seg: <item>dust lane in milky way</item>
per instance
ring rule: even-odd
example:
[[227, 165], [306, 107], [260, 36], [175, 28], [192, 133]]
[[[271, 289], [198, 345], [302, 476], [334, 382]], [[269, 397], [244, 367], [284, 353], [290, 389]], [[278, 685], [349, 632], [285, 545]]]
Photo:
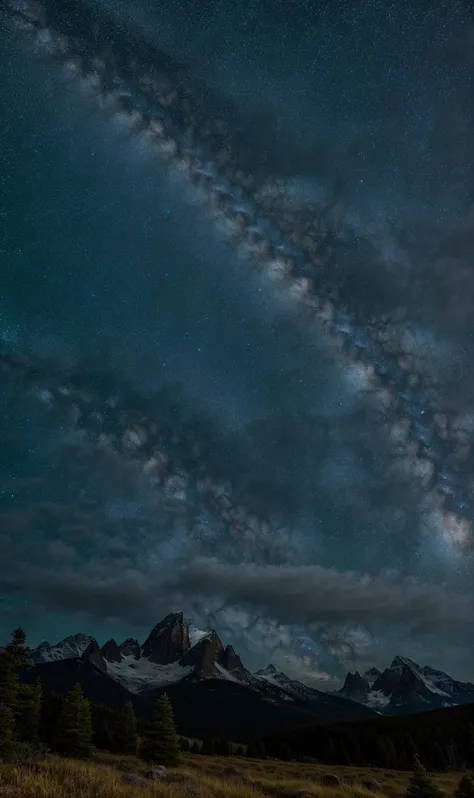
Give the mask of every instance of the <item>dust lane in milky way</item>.
[[[354, 306], [330, 252], [327, 225], [303, 235], [304, 212], [275, 201], [275, 182], [245, 162], [246, 150], [221, 122], [204, 137], [203, 126], [213, 126], [210, 111], [194, 125], [192, 137], [186, 126], [195, 110], [192, 96], [173, 95], [176, 73], [166, 64], [164, 86], [151, 84], [139, 63], [125, 63], [126, 50], [105, 46], [99, 27], [80, 29], [64, 5], [60, 16], [32, 14], [22, 3], [20, 21], [34, 19], [31, 31], [10, 30], [8, 100], [15, 125], [7, 126], [5, 150], [26, 156], [7, 173], [7, 192], [21, 173], [31, 209], [11, 207], [6, 239], [11, 265], [2, 312], [3, 335], [26, 360], [36, 401], [55, 420], [54, 392], [65, 375], [78, 372], [78, 360], [89, 355], [106, 364], [117, 383], [123, 379], [144, 395], [175, 378], [183, 382], [187, 405], [198, 417], [207, 413], [205, 447], [191, 467], [200, 471], [198, 508], [214, 519], [213, 534], [230, 539], [231, 557], [320, 562], [343, 568], [353, 555], [362, 571], [395, 564], [432, 579], [446, 566], [458, 568], [456, 553], [470, 547], [470, 434], [444, 404], [432, 374], [420, 375], [417, 357], [407, 357], [378, 306], [361, 308], [362, 284]], [[112, 449], [127, 461], [134, 446], [148, 456], [142, 465], [147, 481], [157, 468], [149, 427], [162, 410], [147, 399], [145, 414], [134, 410], [112, 437]], [[92, 393], [90, 414], [66, 422], [73, 432], [87, 430], [87, 445], [103, 440], [104, 398]], [[206, 552], [215, 541], [194, 535], [192, 546], [187, 536], [180, 558]], [[170, 490], [180, 492], [190, 476], [180, 463], [177, 473], [169, 472]], [[243, 164], [232, 164], [230, 145]], [[91, 388], [79, 367], [84, 392]], [[25, 144], [17, 142], [19, 120]], [[15, 382], [10, 364], [3, 372]], [[52, 443], [57, 455], [65, 442]]]
[[133, 54], [128, 41], [115, 38], [113, 50], [109, 49], [110, 26], [87, 14], [80, 17], [81, 6], [74, 6], [74, 14], [57, 11], [55, 5], [24, 14], [32, 20], [34, 34], [47, 50], [63, 54], [67, 69], [84, 76], [86, 83], [159, 151], [166, 154], [205, 191], [210, 192], [211, 205], [230, 222], [230, 232], [245, 241], [246, 247], [263, 262], [271, 278], [288, 282], [292, 296], [325, 325], [336, 339], [342, 354], [359, 363], [358, 374], [367, 390], [379, 395], [399, 448], [401, 466], [427, 489], [424, 503], [431, 522], [444, 524], [446, 530], [462, 543], [469, 539], [472, 512], [471, 487], [471, 434], [465, 419], [451, 418], [431, 381], [417, 370], [415, 360], [394, 345], [385, 327], [356, 302], [355, 307], [348, 303], [344, 291], [345, 280], [328, 260], [328, 246], [322, 231], [306, 220], [306, 231], [284, 206], [279, 215], [269, 192], [254, 175], [239, 167], [239, 157], [234, 156], [222, 127], [197, 118], [197, 106], [171, 82], [161, 65], [161, 78], [153, 77], [140, 62], [140, 56], [150, 57], [148, 53]]

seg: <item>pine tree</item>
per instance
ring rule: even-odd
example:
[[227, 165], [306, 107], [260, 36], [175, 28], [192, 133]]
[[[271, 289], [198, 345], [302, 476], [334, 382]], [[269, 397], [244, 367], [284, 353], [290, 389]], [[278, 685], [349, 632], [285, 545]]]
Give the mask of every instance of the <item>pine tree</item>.
[[172, 706], [169, 697], [165, 694], [156, 699], [151, 720], [145, 727], [140, 749], [140, 756], [147, 761], [160, 765], [173, 767], [179, 764], [180, 756], [179, 740], [176, 730]]
[[456, 790], [454, 794], [454, 798], [474, 798], [474, 778], [472, 774], [466, 772], [462, 777]]
[[40, 734], [41, 740], [51, 747], [54, 747], [57, 734], [57, 726], [65, 700], [65, 696], [56, 693], [43, 686], [43, 694], [41, 711], [40, 730]]
[[6, 647], [4, 651], [6, 652], [11, 663], [13, 670], [17, 673], [28, 669], [32, 667], [32, 663], [30, 659], [30, 650], [26, 644], [26, 634], [24, 630], [20, 628], [13, 630], [12, 636], [12, 640]]
[[405, 798], [444, 798], [444, 794], [433, 781], [420, 761], [419, 756], [415, 755], [412, 773], [409, 783]]
[[17, 704], [18, 688], [18, 678], [13, 670], [11, 661], [6, 648], [0, 654], [0, 704], [10, 709], [13, 714]]
[[4, 704], [0, 703], [0, 761], [3, 759], [8, 760], [8, 759], [12, 753], [14, 744], [14, 717], [11, 708]]
[[104, 750], [111, 751], [115, 751], [115, 743], [116, 731], [118, 727], [120, 718], [120, 713], [112, 708], [99, 705], [91, 704], [91, 713], [93, 732], [93, 741], [97, 748]]
[[56, 748], [62, 753], [72, 756], [82, 757], [89, 756], [91, 751], [92, 733], [91, 711], [89, 701], [84, 698], [80, 684], [78, 682], [68, 693], [62, 706], [57, 729]]
[[26, 635], [23, 629], [17, 628], [12, 634], [12, 640], [0, 654], [0, 704], [11, 711], [13, 719], [13, 727], [12, 731], [14, 739], [32, 742], [37, 741], [39, 726], [39, 714], [41, 706], [41, 694], [37, 695], [38, 687], [21, 685], [19, 679], [19, 674], [32, 666], [29, 656], [30, 652], [26, 644]]
[[430, 761], [435, 771], [443, 771], [446, 769], [447, 763], [445, 752], [439, 741], [435, 740], [431, 748], [430, 757]]
[[120, 753], [132, 755], [136, 755], [138, 746], [137, 725], [137, 721], [132, 701], [128, 701], [121, 712], [119, 713], [115, 736], [114, 749]]
[[40, 678], [38, 676], [33, 684], [20, 686], [17, 726], [19, 736], [22, 741], [34, 744], [39, 742], [40, 724], [42, 701], [42, 687]]

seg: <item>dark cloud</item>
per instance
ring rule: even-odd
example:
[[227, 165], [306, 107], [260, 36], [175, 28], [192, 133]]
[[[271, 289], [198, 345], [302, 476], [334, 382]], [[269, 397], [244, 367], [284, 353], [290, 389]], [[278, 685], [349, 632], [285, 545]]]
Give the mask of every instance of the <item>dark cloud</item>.
[[354, 627], [388, 624], [402, 625], [419, 635], [451, 630], [474, 623], [474, 602], [472, 596], [459, 594], [439, 585], [429, 585], [388, 572], [371, 576], [313, 566], [288, 566], [230, 565], [211, 558], [202, 558], [178, 571], [172, 579], [167, 578], [166, 570], [156, 565], [146, 570], [137, 566], [131, 552], [72, 565], [77, 552], [70, 546], [56, 539], [46, 548], [44, 561], [39, 565], [28, 562], [22, 563], [10, 574], [2, 574], [0, 586], [4, 592], [24, 594], [52, 610], [84, 611], [92, 617], [112, 616], [121, 605], [124, 620], [142, 623], [144, 617], [155, 619], [172, 604], [189, 606], [190, 601], [224, 600], [230, 605], [240, 605], [255, 614], [275, 620], [282, 624], [317, 625], [319, 637], [333, 653], [346, 660], [356, 657], [361, 644], [366, 645], [366, 633]]
[[458, 594], [438, 585], [425, 585], [413, 579], [404, 579], [389, 571], [375, 576], [362, 576], [352, 572], [343, 572], [314, 565], [305, 567], [244, 565], [231, 566], [214, 559], [203, 559], [181, 572], [177, 588], [184, 592], [212, 596], [218, 595], [237, 603], [252, 607], [288, 623], [310, 623], [315, 622], [369, 624], [376, 622], [403, 624], [418, 633], [431, 633], [438, 629], [449, 629], [474, 622], [474, 602], [472, 596]]

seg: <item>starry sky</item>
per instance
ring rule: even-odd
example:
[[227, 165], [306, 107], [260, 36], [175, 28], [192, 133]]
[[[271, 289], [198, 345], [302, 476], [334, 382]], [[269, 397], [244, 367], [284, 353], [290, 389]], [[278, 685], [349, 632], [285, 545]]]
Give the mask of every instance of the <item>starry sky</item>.
[[[126, 461], [103, 459], [92, 446], [78, 447], [67, 427], [52, 424], [36, 406], [17, 398], [8, 383], [0, 388], [0, 639], [23, 624], [33, 645], [81, 630], [104, 639], [144, 636], [168, 612], [181, 608], [201, 628], [215, 627], [252, 668], [272, 662], [298, 678], [333, 690], [348, 669], [387, 665], [397, 653], [472, 681], [473, 563], [471, 550], [422, 526], [414, 486], [393, 478], [385, 434], [326, 344], [289, 305], [242, 262], [213, 228], [200, 207], [177, 186], [171, 174], [151, 163], [112, 122], [60, 79], [54, 67], [32, 54], [22, 37], [3, 27], [0, 40], [0, 254], [0, 339], [19, 352], [33, 352], [79, 369], [91, 361], [110, 382], [125, 382], [148, 401], [149, 415], [160, 412], [152, 397], [163, 388], [182, 413], [190, 409], [209, 440], [209, 461], [233, 486], [233, 495], [271, 523], [274, 537], [264, 551], [233, 537], [209, 514], [202, 514], [202, 534], [191, 536], [182, 521], [163, 518], [153, 491]], [[122, 23], [138, 25], [149, 40], [186, 62], [211, 90], [234, 104], [235, 121], [254, 156], [304, 202], [326, 203], [351, 236], [352, 248], [346, 256], [360, 271], [362, 289], [396, 300], [445, 391], [467, 413], [472, 406], [474, 384], [467, 365], [472, 356], [473, 133], [474, 12], [468, 2], [410, 4], [369, 0], [310, 3], [243, 2], [165, 2], [96, 0]], [[456, 291], [463, 297], [454, 305], [446, 300]]]

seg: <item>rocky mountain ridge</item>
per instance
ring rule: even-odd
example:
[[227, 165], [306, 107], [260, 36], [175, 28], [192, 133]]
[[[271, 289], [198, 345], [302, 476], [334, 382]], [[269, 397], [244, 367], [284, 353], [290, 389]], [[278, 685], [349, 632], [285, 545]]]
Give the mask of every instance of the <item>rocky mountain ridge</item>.
[[95, 702], [118, 708], [131, 699], [138, 714], [147, 716], [157, 696], [166, 691], [171, 699], [180, 732], [189, 736], [208, 735], [243, 741], [275, 731], [299, 727], [303, 725], [352, 720], [376, 716], [374, 711], [351, 700], [312, 689], [270, 667], [254, 674], [247, 669], [232, 645], [224, 645], [216, 631], [204, 632], [186, 622], [182, 612], [170, 614], [154, 627], [143, 644], [132, 638], [120, 643], [110, 638], [101, 648], [94, 638], [83, 634], [73, 635], [55, 645], [44, 643], [31, 651], [31, 658], [35, 666], [21, 675], [24, 681], [29, 682], [39, 676], [44, 685], [55, 692], [64, 693], [79, 681], [86, 697]]
[[68, 637], [54, 645], [44, 642], [30, 652], [32, 661], [37, 664], [78, 657], [92, 664], [103, 673], [107, 674], [134, 693], [138, 693], [177, 682], [184, 678], [192, 676], [194, 680], [216, 678], [229, 679], [236, 678], [247, 684], [253, 677], [245, 668], [239, 656], [230, 645], [224, 646], [216, 631], [204, 632], [196, 629], [186, 622], [182, 612], [170, 614], [154, 626], [146, 640], [141, 645], [135, 638], [129, 638], [119, 645], [114, 639], [110, 639], [101, 647], [93, 637], [80, 633]]
[[238, 684], [270, 699], [334, 713], [335, 721], [348, 714], [404, 714], [474, 702], [474, 684], [458, 682], [446, 674], [427, 666], [422, 667], [408, 658], [397, 656], [386, 670], [372, 668], [362, 674], [358, 672], [348, 673], [342, 689], [332, 692], [321, 691], [292, 678], [272, 665], [253, 673], [247, 669], [238, 654], [231, 645], [224, 645], [215, 629], [207, 632], [197, 629], [186, 621], [182, 612], [173, 612], [155, 625], [144, 642], [129, 638], [119, 644], [111, 638], [101, 647], [92, 636], [81, 633], [69, 636], [55, 646], [45, 642], [31, 651], [31, 660], [37, 664], [54, 662], [76, 658], [86, 662], [136, 696], [146, 697], [153, 692], [179, 685], [196, 685], [209, 680]]
[[396, 656], [388, 668], [382, 671], [376, 668], [372, 668], [361, 675], [358, 671], [348, 673], [342, 688], [334, 693], [386, 714], [406, 714], [433, 709], [474, 703], [474, 684], [456, 680], [445, 673], [428, 666], [420, 666], [409, 658]]

